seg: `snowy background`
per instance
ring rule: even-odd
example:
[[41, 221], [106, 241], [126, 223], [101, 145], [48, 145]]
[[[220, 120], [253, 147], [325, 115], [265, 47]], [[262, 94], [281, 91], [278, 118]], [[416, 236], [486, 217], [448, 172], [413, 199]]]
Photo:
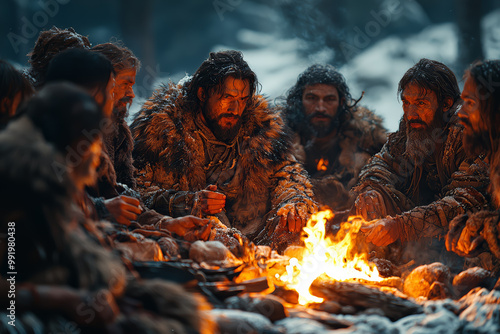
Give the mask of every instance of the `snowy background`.
[[[421, 58], [428, 58], [443, 62], [456, 71], [452, 66], [457, 60], [458, 44], [457, 29], [455, 23], [430, 24], [421, 31], [404, 37], [391, 35], [362, 50], [338, 69], [345, 76], [353, 98], [359, 98], [364, 90], [365, 94], [360, 103], [373, 110], [384, 119], [384, 124], [389, 131], [396, 131], [403, 112], [397, 93], [397, 85], [403, 74]], [[213, 46], [212, 51], [231, 49], [237, 49], [242, 51], [246, 60], [257, 75], [261, 85], [261, 93], [273, 100], [283, 96], [296, 81], [299, 74], [313, 63], [330, 63], [334, 52], [328, 48], [309, 54], [303, 54], [307, 47], [307, 42], [299, 38], [283, 38], [278, 32], [264, 33], [243, 28], [235, 32], [238, 42], [248, 47], [240, 48], [230, 44], [218, 44]], [[482, 20], [483, 43], [486, 59], [500, 58], [500, 9], [486, 15]], [[176, 82], [186, 75], [186, 72], [180, 72], [156, 79], [155, 86], [170, 80]], [[139, 110], [145, 98], [138, 98], [131, 109], [131, 115]], [[280, 18], [265, 11], [269, 19], [278, 21]], [[456, 73], [462, 88], [461, 73]], [[414, 11], [419, 12], [418, 8]]]
[[[298, 74], [314, 63], [329, 63], [337, 67], [346, 78], [353, 97], [358, 98], [364, 90], [365, 95], [361, 103], [383, 117], [385, 126], [391, 131], [396, 130], [402, 111], [397, 95], [397, 83], [408, 68], [424, 57], [444, 62], [461, 78], [465, 64], [460, 64], [460, 26], [473, 21], [474, 14], [480, 23], [481, 38], [468, 36], [465, 44], [474, 45], [474, 39], [480, 39], [484, 58], [500, 58], [500, 0], [460, 0], [245, 0], [191, 0], [182, 2], [154, 0], [85, 0], [7, 0], [0, 2], [0, 58], [6, 58], [21, 67], [28, 67], [26, 55], [33, 46], [39, 32], [55, 25], [62, 28], [72, 27], [79, 33], [88, 37], [93, 45], [113, 40], [122, 40], [144, 63], [134, 88], [137, 96], [131, 109], [131, 115], [138, 111], [144, 101], [160, 83], [176, 82], [187, 74], [192, 74], [212, 50], [235, 49], [243, 51], [245, 58], [256, 73], [261, 84], [261, 93], [273, 100], [283, 95], [296, 81]], [[462, 4], [470, 6], [464, 11]], [[467, 47], [473, 51], [479, 47]]]

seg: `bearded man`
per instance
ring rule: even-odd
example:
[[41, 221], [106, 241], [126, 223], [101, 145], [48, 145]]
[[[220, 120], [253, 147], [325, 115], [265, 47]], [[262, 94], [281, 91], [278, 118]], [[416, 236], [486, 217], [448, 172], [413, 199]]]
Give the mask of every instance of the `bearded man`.
[[432, 238], [446, 235], [450, 221], [458, 215], [469, 211], [480, 210], [487, 202], [485, 194], [489, 178], [484, 174], [486, 165], [480, 158], [468, 158], [462, 144], [463, 127], [458, 123], [457, 112], [461, 103], [458, 83], [452, 71], [442, 63], [422, 58], [418, 63], [408, 70], [399, 83], [398, 91], [403, 104], [404, 115], [400, 123], [399, 131], [390, 135], [387, 142], [379, 153], [375, 155], [361, 173], [360, 183], [355, 190], [358, 195], [355, 205], [355, 210], [367, 220], [383, 218], [363, 227], [367, 240], [378, 246], [385, 246], [399, 240], [404, 242], [424, 238], [432, 243]]
[[107, 57], [112, 63], [115, 73], [114, 102], [113, 111], [110, 117], [111, 121], [108, 128], [103, 130], [105, 149], [114, 168], [116, 175], [116, 182], [124, 184], [131, 188], [135, 187], [134, 169], [132, 156], [133, 144], [133, 139], [128, 125], [126, 119], [128, 116], [128, 110], [135, 96], [133, 88], [137, 73], [140, 68], [140, 62], [135, 56], [131, 50], [123, 46], [111, 43], [104, 43], [93, 47], [91, 51], [96, 51]]
[[[465, 214], [458, 217], [451, 222], [449, 231], [446, 238], [446, 248], [462, 256], [472, 257], [482, 253], [482, 262], [497, 264], [486, 269], [497, 271], [500, 269], [498, 262], [500, 255], [499, 213], [500, 203], [500, 94], [500, 61], [496, 60], [474, 63], [465, 73], [465, 83], [462, 95], [464, 103], [458, 114], [460, 121], [464, 126], [464, 147], [472, 154], [485, 154], [490, 164], [489, 168], [491, 183], [489, 188], [492, 198], [492, 206], [495, 210], [485, 210], [471, 214]], [[491, 261], [485, 261], [484, 255], [489, 255]]]
[[269, 109], [267, 100], [256, 94], [258, 82], [255, 74], [237, 51], [221, 51], [210, 55], [191, 78], [179, 84], [161, 88], [147, 101], [131, 126], [135, 141], [134, 156], [136, 167], [144, 171], [139, 177], [147, 206], [159, 212], [175, 217], [191, 214], [199, 216], [217, 216], [224, 225], [236, 228], [257, 244], [272, 244], [280, 249], [296, 239], [309, 216], [316, 208], [312, 196], [311, 186], [306, 173], [292, 155], [289, 137], [279, 112]]
[[366, 163], [372, 155], [380, 151], [386, 140], [386, 131], [382, 124], [382, 120], [366, 108], [357, 106], [357, 101], [353, 101], [344, 77], [331, 65], [314, 64], [299, 75], [297, 82], [288, 92], [284, 112], [288, 124], [294, 132], [294, 154], [304, 165], [311, 178], [315, 195], [319, 203], [326, 205], [335, 210], [341, 210], [349, 208], [354, 203], [348, 191], [357, 183], [360, 170]]

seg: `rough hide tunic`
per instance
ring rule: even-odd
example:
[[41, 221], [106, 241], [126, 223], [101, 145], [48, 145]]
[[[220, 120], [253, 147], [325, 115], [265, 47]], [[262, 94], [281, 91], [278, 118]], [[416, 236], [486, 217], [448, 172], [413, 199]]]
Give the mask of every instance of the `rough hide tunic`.
[[333, 132], [324, 138], [317, 138], [309, 139], [297, 133], [294, 138], [294, 154], [298, 160], [302, 162], [305, 168], [311, 177], [314, 193], [319, 203], [330, 207], [335, 210], [342, 210], [352, 207], [353, 201], [349, 193], [350, 189], [357, 183], [361, 168], [365, 165], [372, 155], [380, 151], [387, 138], [385, 129], [382, 125], [382, 120], [365, 107], [356, 107], [353, 111], [349, 111], [350, 117], [340, 127], [338, 131]]
[[87, 189], [90, 195], [94, 197], [103, 197], [107, 199], [118, 196], [122, 191], [121, 187], [117, 183], [125, 185], [132, 189], [136, 186], [134, 175], [134, 170], [132, 157], [133, 143], [131, 132], [125, 120], [125, 115], [119, 115], [115, 109], [109, 123], [102, 129], [103, 133], [103, 149], [101, 153], [100, 162], [99, 166], [97, 170], [98, 176], [97, 184], [93, 187]]
[[[477, 264], [479, 258], [479, 265], [497, 273], [497, 277], [500, 273], [500, 264], [498, 260], [500, 257], [500, 163], [500, 150], [489, 155], [490, 169], [490, 178], [491, 182], [489, 191], [491, 194], [492, 200], [491, 207], [495, 210], [484, 210], [470, 214], [464, 214], [455, 218], [450, 224], [450, 230], [447, 236], [448, 247], [450, 247], [452, 241], [457, 240], [464, 245], [469, 245], [480, 238], [484, 239], [485, 242], [479, 244], [479, 247], [473, 249], [465, 254], [462, 246], [462, 251], [453, 250], [463, 256], [472, 257], [480, 254], [477, 259], [472, 259], [470, 263]], [[499, 147], [497, 142], [493, 147]]]
[[[403, 231], [401, 231], [401, 241], [415, 240], [425, 237], [436, 237], [445, 235], [450, 221], [456, 216], [465, 212], [481, 210], [487, 203], [488, 172], [486, 163], [478, 158], [467, 158], [462, 145], [462, 139], [463, 127], [458, 122], [455, 105], [451, 119], [447, 124], [442, 135], [434, 138], [439, 145], [434, 155], [435, 159], [429, 158], [422, 164], [422, 172], [420, 178], [405, 154], [406, 134], [406, 127], [403, 119], [401, 123], [399, 131], [390, 135], [388, 140], [380, 152], [376, 154], [362, 171], [360, 177], [360, 183], [354, 190], [357, 195], [369, 190], [374, 190], [380, 194], [383, 200], [383, 204], [377, 213], [379, 219], [389, 215], [403, 222]], [[363, 210], [357, 207], [358, 214]]]
[[116, 173], [116, 182], [124, 184], [131, 188], [135, 188], [134, 170], [132, 156], [133, 144], [133, 140], [131, 132], [125, 120], [126, 115], [118, 113], [116, 109], [113, 111], [111, 127], [105, 134], [104, 139], [106, 150]]
[[[138, 183], [142, 186], [146, 204], [160, 213], [176, 216], [188, 214], [200, 214], [196, 207], [197, 198], [192, 193], [204, 189], [215, 182], [226, 196], [225, 212], [218, 216], [220, 220], [238, 229], [255, 242], [265, 244], [284, 245], [298, 236], [287, 233], [284, 228], [279, 228], [273, 235], [276, 225], [273, 221], [280, 210], [287, 211], [292, 206], [296, 206], [303, 217], [307, 217], [316, 207], [312, 199], [311, 185], [306, 173], [292, 155], [288, 137], [280, 114], [269, 109], [266, 99], [259, 97], [254, 98], [242, 116], [242, 126], [234, 142], [227, 145], [216, 140], [210, 131], [203, 126], [199, 116], [199, 110], [189, 110], [182, 86], [171, 86], [159, 89], [143, 107], [131, 126], [135, 142], [134, 157], [136, 167], [144, 172], [138, 177]], [[159, 188], [155, 193], [150, 191]]]

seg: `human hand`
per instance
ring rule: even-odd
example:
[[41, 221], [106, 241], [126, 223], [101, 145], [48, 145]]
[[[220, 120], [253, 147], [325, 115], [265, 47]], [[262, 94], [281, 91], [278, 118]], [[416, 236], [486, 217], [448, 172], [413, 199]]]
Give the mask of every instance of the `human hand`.
[[452, 251], [461, 256], [470, 257], [478, 255], [479, 251], [479, 246], [483, 243], [484, 239], [480, 232], [483, 226], [479, 226], [482, 220], [474, 219], [467, 214], [463, 214], [454, 218], [450, 224], [450, 227], [445, 239], [446, 247], [448, 251]]
[[374, 221], [368, 222], [362, 225], [360, 229], [361, 232], [365, 233], [367, 242], [370, 242], [376, 246], [386, 246], [396, 241], [401, 237], [401, 233], [402, 223], [397, 219], [388, 217]]
[[366, 221], [370, 221], [376, 219], [387, 216], [387, 212], [385, 207], [384, 200], [382, 196], [378, 191], [371, 189], [360, 194], [357, 198], [355, 202], [356, 214], [362, 216]]
[[226, 197], [223, 193], [216, 192], [218, 186], [214, 185], [210, 185], [204, 190], [198, 191], [199, 199], [201, 203], [201, 209], [203, 213], [213, 215], [218, 213], [222, 211], [225, 206]]
[[106, 207], [115, 220], [119, 223], [127, 226], [131, 224], [131, 221], [136, 220], [138, 215], [142, 212], [139, 200], [129, 196], [122, 195], [103, 201]]
[[280, 208], [277, 212], [277, 219], [279, 219], [278, 226], [277, 228], [281, 227], [282, 228], [288, 227], [289, 232], [300, 232], [305, 225], [307, 221], [307, 215], [304, 208], [299, 204], [288, 204]]
[[[209, 225], [210, 220], [196, 217], [191, 215], [186, 216], [177, 218], [165, 217], [160, 221], [161, 228], [176, 234], [180, 236], [185, 236], [188, 231], [195, 230], [200, 230], [200, 227], [210, 227]], [[207, 238], [210, 233], [210, 228], [206, 228], [200, 233], [200, 237], [204, 240]], [[206, 234], [208, 230], [208, 236]]]

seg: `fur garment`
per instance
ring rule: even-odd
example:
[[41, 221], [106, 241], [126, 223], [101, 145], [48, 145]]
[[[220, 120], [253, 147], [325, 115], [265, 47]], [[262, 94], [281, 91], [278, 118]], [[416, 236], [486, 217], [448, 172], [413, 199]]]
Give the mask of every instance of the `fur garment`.
[[[405, 153], [406, 133], [406, 125], [402, 119], [399, 131], [390, 135], [388, 140], [381, 151], [375, 155], [361, 172], [359, 185], [353, 190], [358, 196], [368, 191], [373, 190], [381, 196], [382, 202], [378, 209], [378, 217], [371, 218], [382, 218], [388, 215], [401, 220], [403, 224], [402, 240], [417, 240], [424, 237], [441, 237], [445, 235], [451, 220], [455, 217], [468, 211], [477, 211], [483, 209], [488, 203], [487, 189], [489, 184], [488, 171], [488, 165], [481, 158], [467, 156], [462, 146], [463, 126], [459, 124], [456, 114], [457, 106], [455, 106], [450, 120], [446, 125], [441, 136], [435, 137], [436, 143], [441, 143], [434, 154], [435, 161], [425, 161], [422, 165], [423, 171], [415, 184], [415, 170]], [[357, 213], [361, 214], [364, 208], [356, 207]], [[417, 196], [414, 194], [424, 193], [423, 188], [426, 192], [425, 196]]]
[[[242, 126], [237, 137], [239, 145], [237, 163], [234, 176], [239, 182], [236, 193], [227, 194], [225, 211], [231, 226], [239, 229], [257, 243], [272, 244], [276, 216], [279, 210], [287, 210], [292, 206], [297, 207], [302, 217], [306, 217], [315, 211], [316, 207], [307, 174], [292, 154], [289, 135], [279, 112], [269, 109], [267, 101], [261, 96], [252, 99], [242, 117]], [[134, 156], [136, 168], [144, 171], [140, 178], [143, 193], [148, 192], [147, 186], [154, 186], [167, 190], [196, 192], [205, 189], [208, 185], [205, 170], [206, 159], [202, 136], [196, 122], [199, 110], [189, 109], [184, 93], [184, 87], [172, 85], [160, 88], [145, 104], [130, 127], [135, 141]], [[165, 214], [162, 210], [146, 199], [151, 208]]]
[[[334, 210], [346, 210], [354, 203], [348, 191], [357, 183], [360, 172], [371, 156], [380, 151], [387, 139], [386, 130], [382, 124], [382, 119], [364, 107], [355, 107], [350, 111], [346, 111], [350, 114], [339, 126], [339, 130], [320, 140], [326, 143], [321, 143], [315, 138], [307, 138], [296, 133], [294, 137], [294, 154], [298, 160], [302, 162], [310, 175], [315, 195], [319, 203], [328, 206]], [[324, 170], [320, 170], [320, 159], [328, 164], [323, 166]]]

